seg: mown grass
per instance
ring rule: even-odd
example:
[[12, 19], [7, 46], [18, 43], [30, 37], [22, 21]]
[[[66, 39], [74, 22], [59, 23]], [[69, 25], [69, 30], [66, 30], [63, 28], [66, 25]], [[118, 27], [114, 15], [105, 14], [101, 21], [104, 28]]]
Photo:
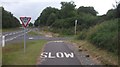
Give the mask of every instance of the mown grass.
[[0, 45], [0, 67], [2, 64], [2, 47]]
[[91, 57], [96, 60], [98, 60], [101, 64], [106, 65], [118, 65], [118, 56], [113, 53], [109, 52], [105, 50], [103, 50], [99, 48], [87, 41], [83, 40], [72, 40], [69, 42], [75, 43], [78, 45], [76, 46], [81, 46], [81, 47], [84, 52], [84, 49], [86, 53], [87, 52], [90, 56]]
[[4, 32], [8, 32], [20, 30], [20, 28], [11, 28], [9, 29], [1, 29], [3, 33]]
[[2, 32], [2, 29], [0, 29], [0, 32]]
[[35, 31], [32, 31], [28, 32], [28, 35], [41, 35], [39, 32]]
[[37, 40], [39, 41], [27, 41], [26, 52], [24, 53], [23, 45], [24, 47], [23, 42], [19, 42], [10, 44], [7, 44], [3, 49], [3, 59], [2, 57], [3, 61], [3, 65], [34, 65], [38, 62], [36, 61], [39, 56], [41, 51], [43, 47], [46, 42], [47, 41], [41, 40]]

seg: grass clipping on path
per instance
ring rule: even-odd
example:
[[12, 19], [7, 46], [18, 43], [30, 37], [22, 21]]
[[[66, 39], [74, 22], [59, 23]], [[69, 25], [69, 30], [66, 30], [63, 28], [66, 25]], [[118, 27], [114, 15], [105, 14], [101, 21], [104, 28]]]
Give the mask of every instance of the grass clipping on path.
[[75, 43], [78, 45], [76, 46], [81, 46], [82, 50], [88, 50], [85, 52], [89, 54], [90, 55], [91, 55], [92, 58], [99, 61], [101, 64], [106, 65], [118, 65], [118, 56], [117, 56], [114, 54], [105, 50], [100, 49], [96, 47], [92, 44], [86, 41], [82, 40], [72, 40], [69, 42]]
[[23, 42], [21, 43], [22, 42], [17, 43], [7, 44], [3, 49], [3, 65], [35, 65], [37, 61], [37, 57], [38, 58], [43, 47], [46, 42], [47, 41], [41, 40], [37, 41], [27, 41], [26, 52], [25, 54], [24, 51], [24, 43]]

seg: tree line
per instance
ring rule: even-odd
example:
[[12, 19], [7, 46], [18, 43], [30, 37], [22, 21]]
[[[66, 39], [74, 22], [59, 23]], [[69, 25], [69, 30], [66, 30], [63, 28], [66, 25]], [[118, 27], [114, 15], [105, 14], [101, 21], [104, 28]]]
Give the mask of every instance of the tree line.
[[21, 25], [18, 19], [14, 16], [13, 15], [12, 13], [7, 11], [2, 7], [0, 7], [2, 10], [2, 28], [16, 28], [21, 26]]
[[98, 11], [95, 11], [93, 7], [84, 7], [84, 6], [77, 8], [79, 9], [75, 8], [77, 6], [73, 3], [75, 2], [70, 1], [72, 2], [61, 2], [61, 6], [62, 5], [60, 10], [56, 8], [50, 7], [45, 8], [42, 12], [40, 16], [39, 16], [35, 22], [35, 26], [40, 26], [38, 25], [42, 26], [46, 26], [57, 27], [57, 29], [59, 25], [60, 29], [62, 27], [69, 28], [74, 26], [74, 21], [77, 19], [80, 24], [83, 22], [81, 21], [85, 19], [82, 17], [84, 14], [91, 16], [93, 16], [92, 19], [95, 19], [97, 12]]
[[82, 40], [86, 40], [93, 44], [99, 48], [101, 48], [117, 54], [118, 50], [118, 42], [117, 44], [118, 38], [118, 30], [120, 27], [118, 24], [119, 24], [120, 16], [120, 3], [117, 3], [115, 8], [113, 9], [108, 10], [106, 14], [98, 16], [98, 12], [93, 8], [95, 7], [89, 6], [87, 7], [81, 6], [78, 8], [76, 8], [76, 6], [74, 2], [72, 1], [70, 2], [61, 2], [61, 9], [54, 8], [52, 7], [46, 7], [42, 12], [38, 18], [36, 19], [34, 24], [37, 28], [39, 26], [41, 27], [46, 26], [50, 28], [49, 30], [53, 32], [58, 33], [62, 35], [74, 35], [74, 32], [75, 20], [77, 20], [77, 34], [76, 39]]
[[[73, 29], [75, 20], [78, 20], [78, 28], [79, 30], [77, 31], [80, 31], [84, 29], [88, 29], [90, 27], [102, 22], [102, 21], [113, 18], [117, 17], [118, 14], [115, 12], [118, 10], [114, 9], [110, 9], [107, 13], [107, 14], [101, 16], [97, 16], [98, 12], [93, 8], [95, 7], [89, 6], [88, 7], [80, 6], [79, 8], [75, 8], [76, 6], [74, 2], [73, 1], [69, 2], [63, 2], [59, 3], [61, 4], [61, 9], [54, 8], [52, 7], [48, 7], [44, 9], [40, 15], [35, 21], [34, 25], [37, 26], [47, 26], [51, 27], [52, 31], [57, 32], [55, 31], [60, 32], [59, 29], [61, 30], [62, 28], [64, 32], [64, 30], [67, 31], [68, 31], [68, 33], [66, 32], [66, 34], [73, 34], [75, 32], [70, 30]], [[56, 29], [58, 30], [55, 30]]]

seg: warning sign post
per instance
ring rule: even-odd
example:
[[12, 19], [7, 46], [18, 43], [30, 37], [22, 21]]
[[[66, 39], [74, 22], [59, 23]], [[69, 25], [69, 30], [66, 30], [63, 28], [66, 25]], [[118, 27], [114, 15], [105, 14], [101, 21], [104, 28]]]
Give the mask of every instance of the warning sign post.
[[28, 25], [31, 19], [31, 17], [20, 17], [20, 19], [24, 28], [24, 54], [26, 51], [26, 28]]

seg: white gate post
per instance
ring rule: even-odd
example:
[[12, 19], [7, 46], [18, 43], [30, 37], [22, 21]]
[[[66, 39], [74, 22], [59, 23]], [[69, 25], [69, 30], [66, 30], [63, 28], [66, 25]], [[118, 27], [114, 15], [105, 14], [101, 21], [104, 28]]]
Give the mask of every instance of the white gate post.
[[5, 36], [2, 36], [2, 47], [6, 46], [5, 45]]

